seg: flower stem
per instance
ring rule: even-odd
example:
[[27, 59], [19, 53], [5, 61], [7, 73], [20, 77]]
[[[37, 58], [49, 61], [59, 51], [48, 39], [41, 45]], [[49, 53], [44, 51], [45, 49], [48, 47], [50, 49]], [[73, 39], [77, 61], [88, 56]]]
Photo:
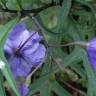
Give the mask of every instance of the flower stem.
[[64, 47], [73, 45], [77, 45], [86, 47], [90, 44], [88, 42], [78, 41], [74, 42], [73, 42], [65, 44], [58, 45], [52, 44], [48, 44], [49, 47]]

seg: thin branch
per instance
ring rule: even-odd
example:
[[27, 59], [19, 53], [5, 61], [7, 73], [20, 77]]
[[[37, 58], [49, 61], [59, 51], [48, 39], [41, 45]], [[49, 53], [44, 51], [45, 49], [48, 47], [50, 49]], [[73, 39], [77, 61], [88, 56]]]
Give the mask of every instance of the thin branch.
[[[83, 94], [81, 95], [86, 96], [86, 93], [81, 90], [76, 88], [68, 83], [61, 79], [59, 79], [60, 81], [68, 87], [80, 94]], [[62, 63], [61, 59], [55, 59], [54, 57], [53, 62], [55, 62], [57, 64], [62, 71], [67, 73], [69, 75], [68, 71], [62, 64]]]
[[86, 93], [85, 92], [81, 90], [76, 88], [63, 80], [61, 80], [62, 82], [63, 83], [68, 87], [75, 91], [76, 92], [84, 96], [86, 96]]

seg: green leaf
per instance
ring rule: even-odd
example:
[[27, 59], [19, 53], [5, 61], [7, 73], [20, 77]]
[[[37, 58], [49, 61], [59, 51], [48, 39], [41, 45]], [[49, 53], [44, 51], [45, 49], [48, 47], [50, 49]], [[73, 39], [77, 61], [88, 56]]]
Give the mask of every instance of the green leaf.
[[[40, 90], [40, 96], [52, 96], [50, 95], [51, 93], [51, 85], [49, 81], [47, 79], [47, 81], [42, 87]], [[43, 90], [41, 89], [44, 88]]]
[[10, 9], [12, 10], [16, 10], [20, 11], [20, 4], [19, 6], [20, 0], [19, 2], [16, 0], [7, 0], [6, 6]]
[[52, 0], [40, 0], [41, 2], [46, 3], [51, 3]]
[[51, 86], [53, 91], [59, 96], [73, 96], [63, 88], [59, 83], [55, 81], [56, 82], [53, 82]]
[[6, 95], [3, 83], [3, 77], [1, 71], [0, 72], [0, 95], [2, 96], [6, 96]]
[[38, 7], [38, 4], [40, 7], [41, 1], [39, 0], [21, 0], [21, 4], [24, 10], [25, 9], [30, 10], [34, 8]]
[[33, 96], [31, 95], [37, 92], [41, 90], [39, 89], [43, 88], [41, 87], [47, 83], [47, 77], [49, 76], [44, 76], [34, 82], [33, 83], [30, 87], [30, 91], [28, 95], [29, 96]]
[[6, 8], [6, 0], [0, 0], [0, 4]]
[[63, 33], [64, 31], [65, 26], [67, 22], [68, 16], [70, 11], [72, 0], [64, 0], [61, 8], [60, 9], [60, 13], [58, 17], [58, 23], [57, 32]]
[[94, 92], [92, 87], [92, 83], [89, 79], [88, 84], [87, 96], [94, 96]]
[[9, 33], [13, 27], [17, 24], [19, 19], [17, 18], [7, 23], [0, 31], [2, 31], [2, 34], [0, 38], [0, 57], [1, 63], [2, 61], [5, 65], [4, 67], [3, 65], [2, 71], [9, 84], [14, 92], [15, 92], [16, 96], [20, 96], [20, 95], [16, 87], [15, 81], [14, 80], [12, 74], [8, 65], [8, 63], [4, 55], [4, 45]]

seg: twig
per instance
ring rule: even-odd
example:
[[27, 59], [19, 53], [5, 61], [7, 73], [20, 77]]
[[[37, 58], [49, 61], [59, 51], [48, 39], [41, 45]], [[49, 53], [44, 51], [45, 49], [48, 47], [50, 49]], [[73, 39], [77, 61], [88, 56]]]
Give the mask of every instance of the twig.
[[86, 93], [85, 92], [78, 89], [74, 87], [68, 83], [63, 80], [61, 82], [63, 83], [68, 87], [80, 94], [84, 96], [86, 96]]
[[[61, 79], [59, 79], [60, 81], [68, 87], [80, 94], [83, 94], [81, 95], [86, 96], [85, 92], [82, 91], [74, 87], [68, 83]], [[60, 59], [53, 59], [53, 60], [60, 68], [60, 69], [68, 74], [68, 72], [66, 68], [62, 65], [60, 64], [62, 64]]]

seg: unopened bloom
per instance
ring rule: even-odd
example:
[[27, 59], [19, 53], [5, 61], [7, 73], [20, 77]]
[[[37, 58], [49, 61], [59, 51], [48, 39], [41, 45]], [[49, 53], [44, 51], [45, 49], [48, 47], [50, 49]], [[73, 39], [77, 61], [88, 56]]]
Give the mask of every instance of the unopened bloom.
[[92, 40], [88, 43], [88, 44], [87, 48], [86, 48], [88, 56], [89, 61], [92, 66], [94, 69], [95, 71], [96, 69], [96, 38]]
[[41, 41], [42, 37], [42, 36], [39, 35], [38, 32], [32, 31], [30, 32], [26, 29], [25, 24], [20, 24], [16, 26], [15, 26], [12, 31], [13, 32], [10, 32], [9, 36], [6, 42], [4, 47], [5, 55], [7, 59], [13, 74], [16, 78], [16, 76], [21, 76], [26, 77], [29, 73], [31, 71], [32, 67], [36, 67], [35, 68], [38, 66], [42, 67], [40, 66], [43, 64], [46, 50], [44, 46], [45, 45], [38, 43]]
[[27, 95], [29, 91], [29, 89], [27, 85], [24, 84], [20, 86], [19, 90], [21, 94], [21, 96], [27, 96]]

